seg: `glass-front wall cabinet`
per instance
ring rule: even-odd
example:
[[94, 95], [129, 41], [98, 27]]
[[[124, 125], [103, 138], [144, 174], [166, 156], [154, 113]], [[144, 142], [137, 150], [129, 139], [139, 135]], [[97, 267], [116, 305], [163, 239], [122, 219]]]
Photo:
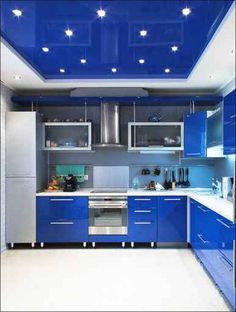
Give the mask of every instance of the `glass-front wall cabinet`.
[[43, 124], [43, 149], [46, 150], [91, 150], [91, 122], [75, 122], [77, 123], [69, 122], [49, 122]]
[[128, 140], [129, 141], [128, 146], [129, 150], [183, 150], [183, 122], [133, 122], [128, 124], [128, 131], [129, 135]]

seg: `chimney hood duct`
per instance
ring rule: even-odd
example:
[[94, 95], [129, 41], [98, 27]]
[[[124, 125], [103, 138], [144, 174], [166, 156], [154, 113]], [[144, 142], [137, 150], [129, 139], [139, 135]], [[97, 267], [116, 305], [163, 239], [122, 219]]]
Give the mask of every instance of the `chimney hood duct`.
[[102, 102], [101, 105], [101, 119], [100, 140], [100, 144], [96, 145], [98, 147], [123, 147], [125, 146], [120, 144], [120, 140], [119, 109], [119, 104], [117, 103], [112, 103]]

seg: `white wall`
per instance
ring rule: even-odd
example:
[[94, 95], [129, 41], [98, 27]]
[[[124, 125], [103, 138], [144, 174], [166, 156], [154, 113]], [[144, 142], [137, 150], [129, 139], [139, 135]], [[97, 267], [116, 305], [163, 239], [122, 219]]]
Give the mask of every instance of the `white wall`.
[[1, 197], [0, 195], [1, 201], [1, 251], [2, 251], [6, 248], [5, 243], [5, 117], [6, 111], [12, 110], [14, 109], [14, 105], [11, 101], [11, 97], [13, 93], [13, 92], [2, 84], [1, 85], [1, 116], [1, 172], [1, 189]]

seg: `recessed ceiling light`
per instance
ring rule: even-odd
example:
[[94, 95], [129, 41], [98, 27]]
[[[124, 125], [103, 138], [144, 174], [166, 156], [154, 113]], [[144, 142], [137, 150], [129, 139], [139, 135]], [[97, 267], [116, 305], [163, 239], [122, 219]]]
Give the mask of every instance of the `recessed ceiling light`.
[[178, 46], [175, 45], [171, 47], [171, 49], [173, 52], [177, 52], [178, 50]]
[[42, 51], [46, 53], [49, 52], [49, 48], [47, 47], [42, 47]]
[[145, 37], [147, 34], [147, 30], [143, 30], [145, 29], [142, 30], [138, 33], [140, 33], [140, 36]]
[[100, 10], [97, 10], [97, 15], [101, 18], [105, 17], [106, 13], [106, 11], [102, 9], [98, 9]]
[[21, 76], [19, 75], [15, 75], [14, 78], [16, 80], [21, 80]]
[[12, 13], [16, 16], [18, 17], [22, 16], [22, 11], [18, 9], [14, 9], [13, 11], [12, 9]]
[[65, 69], [61, 68], [60, 69], [60, 73], [65, 73]]
[[209, 76], [211, 78], [209, 79], [214, 79], [215, 78], [215, 74], [214, 76], [213, 74]]
[[65, 32], [66, 36], [70, 37], [73, 36], [73, 31], [70, 29], [69, 29], [65, 30]]
[[165, 71], [165, 73], [170, 73], [170, 69], [168, 68], [166, 68]]
[[114, 67], [110, 70], [114, 73], [118, 72], [117, 71], [117, 68], [114, 68]]
[[183, 9], [182, 8], [182, 13], [184, 16], [188, 16], [191, 12], [191, 9], [187, 7]]
[[139, 63], [142, 64], [146, 63], [145, 62], [145, 60], [143, 59], [139, 59]]
[[80, 60], [81, 64], [86, 64], [87, 62], [88, 61], [84, 58], [81, 58]]

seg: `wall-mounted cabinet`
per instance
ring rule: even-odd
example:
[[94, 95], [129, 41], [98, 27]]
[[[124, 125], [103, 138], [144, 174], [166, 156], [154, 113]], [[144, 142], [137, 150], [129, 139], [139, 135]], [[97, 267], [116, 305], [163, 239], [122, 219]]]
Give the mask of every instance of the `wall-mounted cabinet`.
[[236, 140], [235, 136], [236, 126], [236, 89], [229, 94], [225, 97], [224, 102], [224, 133], [223, 137], [224, 147], [224, 153], [225, 155], [232, 154], [236, 154]]
[[132, 122], [128, 124], [128, 149], [131, 151], [156, 151], [160, 150], [163, 151], [174, 151], [183, 150], [183, 122]]
[[48, 122], [43, 124], [43, 149], [50, 151], [76, 151], [74, 150], [81, 151], [91, 150], [91, 122]]

